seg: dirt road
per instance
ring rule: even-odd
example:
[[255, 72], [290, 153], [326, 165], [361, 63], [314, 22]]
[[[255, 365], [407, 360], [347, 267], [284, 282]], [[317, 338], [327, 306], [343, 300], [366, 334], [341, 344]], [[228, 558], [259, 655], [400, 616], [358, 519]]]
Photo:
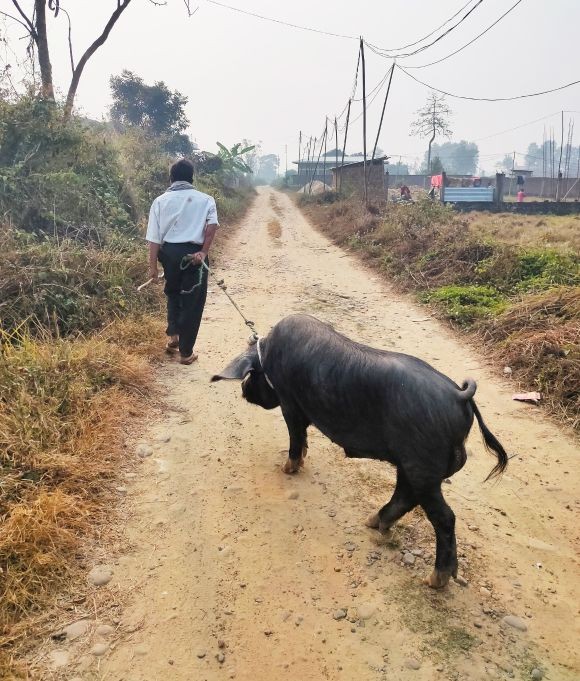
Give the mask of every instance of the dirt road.
[[[248, 333], [219, 289], [211, 292], [200, 341], [201, 361], [189, 369], [170, 362], [159, 371], [171, 407], [141, 439], [153, 447], [154, 455], [141, 461], [137, 478], [128, 482], [128, 506], [134, 510], [125, 530], [134, 549], [114, 566], [114, 584], [132, 592], [107, 654], [96, 661], [84, 656], [79, 678], [134, 681], [239, 679], [255, 681], [341, 679], [365, 680], [528, 678], [537, 667], [552, 681], [579, 679], [578, 627], [578, 452], [574, 444], [534, 408], [512, 402], [510, 385], [494, 378], [479, 357], [420, 308], [393, 293], [381, 280], [314, 231], [286, 195], [262, 188], [246, 221], [227, 245], [224, 272], [230, 291], [264, 333], [285, 314], [303, 310], [330, 321], [340, 330], [363, 342], [420, 356], [458, 381], [472, 375], [479, 383], [476, 399], [489, 426], [510, 452], [517, 453], [500, 483], [482, 483], [495, 461], [485, 452], [474, 427], [467, 466], [443, 489], [456, 514], [461, 573], [469, 583], [434, 592], [420, 583], [433, 564], [434, 534], [419, 510], [405, 517], [389, 537], [382, 538], [362, 525], [365, 517], [390, 497], [395, 475], [385, 463], [345, 459], [341, 450], [313, 431], [305, 469], [292, 478], [280, 472], [287, 451], [287, 433], [279, 410], [269, 413], [244, 403], [237, 383], [210, 384], [208, 377], [244, 348]], [[507, 614], [521, 618], [528, 631], [519, 631], [502, 621]]]

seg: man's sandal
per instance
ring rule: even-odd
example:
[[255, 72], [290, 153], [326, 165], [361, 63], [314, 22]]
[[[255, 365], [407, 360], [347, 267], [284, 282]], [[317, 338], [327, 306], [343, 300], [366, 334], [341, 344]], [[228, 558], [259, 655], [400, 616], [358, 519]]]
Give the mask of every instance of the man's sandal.
[[197, 354], [193, 352], [189, 357], [183, 357], [183, 355], [180, 359], [180, 364], [185, 365], [190, 365], [194, 363], [198, 358]]
[[176, 354], [179, 350], [179, 341], [168, 341], [165, 346], [165, 350], [167, 354]]

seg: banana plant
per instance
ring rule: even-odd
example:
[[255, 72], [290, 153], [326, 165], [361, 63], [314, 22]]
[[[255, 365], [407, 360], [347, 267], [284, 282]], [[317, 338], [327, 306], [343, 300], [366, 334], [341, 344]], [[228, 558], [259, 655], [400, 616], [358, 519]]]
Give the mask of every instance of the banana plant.
[[251, 168], [243, 159], [244, 154], [251, 152], [255, 149], [255, 145], [242, 147], [242, 143], [237, 143], [230, 149], [218, 141], [217, 145], [219, 149], [218, 155], [222, 162], [222, 167], [224, 171], [234, 172], [251, 173], [253, 172]]

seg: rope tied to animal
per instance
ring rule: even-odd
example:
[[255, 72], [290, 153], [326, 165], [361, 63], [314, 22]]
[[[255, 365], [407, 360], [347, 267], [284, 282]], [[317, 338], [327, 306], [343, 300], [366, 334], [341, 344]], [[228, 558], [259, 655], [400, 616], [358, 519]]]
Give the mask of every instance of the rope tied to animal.
[[[248, 319], [227, 290], [227, 286], [224, 280], [218, 278], [203, 260], [199, 267], [198, 281], [190, 289], [179, 291], [183, 295], [187, 295], [191, 293], [203, 283], [203, 272], [204, 268], [216, 281], [216, 284], [226, 296], [244, 321], [245, 325], [252, 331], [251, 340], [251, 344], [255, 343], [259, 340], [259, 336], [253, 321]], [[179, 267], [182, 271], [192, 266], [193, 254], [183, 256]]]

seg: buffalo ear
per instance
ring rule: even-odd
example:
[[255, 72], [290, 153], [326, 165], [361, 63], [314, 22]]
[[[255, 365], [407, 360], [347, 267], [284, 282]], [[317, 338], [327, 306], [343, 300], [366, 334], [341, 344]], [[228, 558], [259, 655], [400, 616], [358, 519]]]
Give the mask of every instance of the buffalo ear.
[[251, 349], [247, 350], [229, 363], [220, 373], [213, 376], [211, 380], [213, 382], [221, 380], [241, 380], [253, 370], [258, 369], [258, 357], [256, 348], [252, 347]]

